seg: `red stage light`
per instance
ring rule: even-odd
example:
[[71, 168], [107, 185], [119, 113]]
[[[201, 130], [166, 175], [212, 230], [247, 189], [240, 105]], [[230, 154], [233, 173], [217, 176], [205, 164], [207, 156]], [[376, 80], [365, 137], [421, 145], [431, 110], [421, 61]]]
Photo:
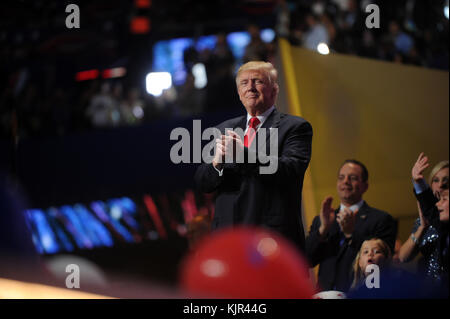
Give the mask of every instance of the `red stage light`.
[[126, 69], [123, 67], [119, 67], [117, 68], [107, 69], [102, 72], [102, 74], [103, 78], [107, 79], [108, 78], [115, 78], [124, 76], [126, 73]]
[[76, 81], [82, 81], [96, 79], [99, 75], [99, 71], [95, 69], [93, 70], [89, 70], [78, 72], [77, 72], [75, 77]]
[[151, 6], [151, 2], [152, 4], [151, 0], [135, 0], [135, 6], [138, 8], [150, 8]]
[[139, 34], [144, 34], [149, 32], [150, 30], [150, 19], [146, 17], [134, 17], [131, 22], [130, 28], [132, 33]]
[[144, 195], [143, 199], [146, 207], [153, 222], [158, 233], [161, 238], [166, 239], [167, 239], [167, 233], [165, 229], [159, 213], [157, 208], [151, 196], [147, 195]]

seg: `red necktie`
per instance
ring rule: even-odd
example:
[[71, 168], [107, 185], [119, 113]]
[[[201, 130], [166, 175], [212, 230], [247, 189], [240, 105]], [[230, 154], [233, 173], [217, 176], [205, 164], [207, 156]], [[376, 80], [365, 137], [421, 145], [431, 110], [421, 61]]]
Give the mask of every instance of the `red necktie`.
[[254, 139], [256, 135], [256, 129], [259, 124], [260, 124], [260, 120], [256, 117], [252, 117], [249, 122], [249, 127], [244, 137], [244, 145], [245, 147], [249, 147]]

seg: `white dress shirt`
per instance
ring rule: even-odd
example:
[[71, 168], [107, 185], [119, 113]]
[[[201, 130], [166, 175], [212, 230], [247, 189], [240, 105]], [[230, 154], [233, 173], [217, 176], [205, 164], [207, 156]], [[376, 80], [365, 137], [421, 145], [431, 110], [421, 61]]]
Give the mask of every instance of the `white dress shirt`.
[[341, 203], [340, 206], [340, 211], [344, 210], [344, 208], [348, 208], [353, 212], [357, 211], [358, 209], [358, 212], [363, 205], [365, 200], [361, 199], [362, 200], [357, 203], [349, 207], [348, 207]]
[[[263, 113], [261, 115], [255, 116], [259, 119], [260, 123], [257, 125], [256, 130], [257, 131], [264, 123], [273, 111], [275, 108], [274, 104], [273, 106], [268, 109]], [[247, 117], [246, 126], [244, 133], [244, 135], [246, 134], [249, 128], [249, 124], [250, 120], [253, 116], [247, 113]], [[219, 173], [219, 177], [223, 175], [223, 168], [220, 170], [213, 166], [215, 170]]]
[[[260, 115], [256, 116], [259, 120], [260, 122], [256, 128], [256, 131], [263, 125], [266, 120], [270, 115], [275, 108], [275, 106], [272, 106], [263, 113]], [[252, 117], [251, 115], [247, 113], [247, 117], [246, 128], [244, 132], [244, 134], [246, 134], [249, 128], [249, 124], [250, 120]]]

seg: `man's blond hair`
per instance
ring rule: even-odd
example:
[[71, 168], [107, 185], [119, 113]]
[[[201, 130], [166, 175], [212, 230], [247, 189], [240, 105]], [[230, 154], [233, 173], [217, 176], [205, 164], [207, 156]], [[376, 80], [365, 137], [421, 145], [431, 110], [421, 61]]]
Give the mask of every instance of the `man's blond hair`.
[[260, 71], [265, 72], [267, 76], [271, 85], [273, 85], [276, 89], [277, 95], [279, 91], [279, 87], [277, 82], [278, 76], [278, 72], [270, 62], [258, 61], [251, 61], [244, 64], [238, 69], [236, 77], [236, 84], [239, 85], [238, 80], [242, 72], [250, 70]]

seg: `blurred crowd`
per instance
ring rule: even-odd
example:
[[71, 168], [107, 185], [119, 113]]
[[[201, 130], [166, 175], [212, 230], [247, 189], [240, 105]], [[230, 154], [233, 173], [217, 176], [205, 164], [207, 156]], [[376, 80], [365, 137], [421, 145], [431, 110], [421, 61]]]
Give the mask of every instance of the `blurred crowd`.
[[[322, 0], [314, 1], [301, 1], [293, 2], [281, 0], [277, 8], [277, 23], [276, 30], [279, 36], [286, 37], [294, 44], [300, 45], [316, 51], [319, 43], [327, 44], [331, 52], [348, 54], [394, 62], [439, 69], [448, 70], [448, 2], [442, 1], [435, 1], [431, 2], [410, 0], [394, 1]], [[373, 13], [372, 9], [366, 12], [366, 7], [370, 4], [375, 4], [379, 7], [380, 19], [380, 28], [366, 28], [366, 19]], [[444, 11], [447, 5], [447, 17]]]
[[[240, 105], [235, 89], [234, 72], [240, 63], [252, 60], [264, 60], [273, 62], [276, 52], [276, 38], [286, 38], [293, 44], [313, 50], [321, 43], [326, 44], [331, 52], [347, 54], [424, 67], [448, 70], [448, 20], [443, 11], [447, 1], [424, 1], [408, 0], [384, 2], [378, 1], [335, 0], [297, 1], [279, 0], [273, 2], [270, 8], [276, 37], [272, 43], [263, 42], [260, 35], [261, 24], [236, 18], [242, 31], [245, 27], [251, 38], [242, 58], [234, 56], [226, 40], [226, 32], [218, 33], [215, 49], [199, 51], [193, 46], [183, 52], [184, 64], [187, 75], [184, 84], [173, 86], [157, 98], [145, 92], [143, 73], [150, 61], [148, 54], [152, 50], [143, 41], [128, 40], [127, 24], [114, 18], [127, 9], [119, 0], [103, 8], [104, 15], [99, 15], [100, 9], [93, 5], [85, 16], [84, 23], [94, 27], [98, 39], [104, 39], [94, 45], [96, 37], [83, 34], [59, 36], [50, 41], [45, 37], [65, 15], [64, 11], [50, 6], [49, 10], [55, 14], [55, 18], [38, 29], [33, 29], [33, 25], [39, 25], [38, 21], [30, 20], [22, 28], [23, 32], [0, 29], [0, 59], [4, 62], [0, 66], [0, 137], [57, 136], [84, 131], [94, 128], [129, 126], [180, 116], [189, 116], [221, 110], [239, 109]], [[76, 82], [74, 76], [86, 60], [96, 68], [100, 70], [122, 61], [127, 67], [128, 74], [123, 78], [93, 80]], [[367, 29], [365, 22], [368, 14], [365, 9], [369, 3], [378, 4], [380, 11], [380, 28]], [[197, 62], [204, 65], [208, 81], [206, 87], [198, 88], [193, 67]], [[36, 2], [34, 10], [43, 10], [43, 2]], [[155, 3], [155, 12], [161, 12], [162, 5]], [[222, 30], [230, 30], [229, 21]], [[59, 27], [56, 33], [65, 31]]]

